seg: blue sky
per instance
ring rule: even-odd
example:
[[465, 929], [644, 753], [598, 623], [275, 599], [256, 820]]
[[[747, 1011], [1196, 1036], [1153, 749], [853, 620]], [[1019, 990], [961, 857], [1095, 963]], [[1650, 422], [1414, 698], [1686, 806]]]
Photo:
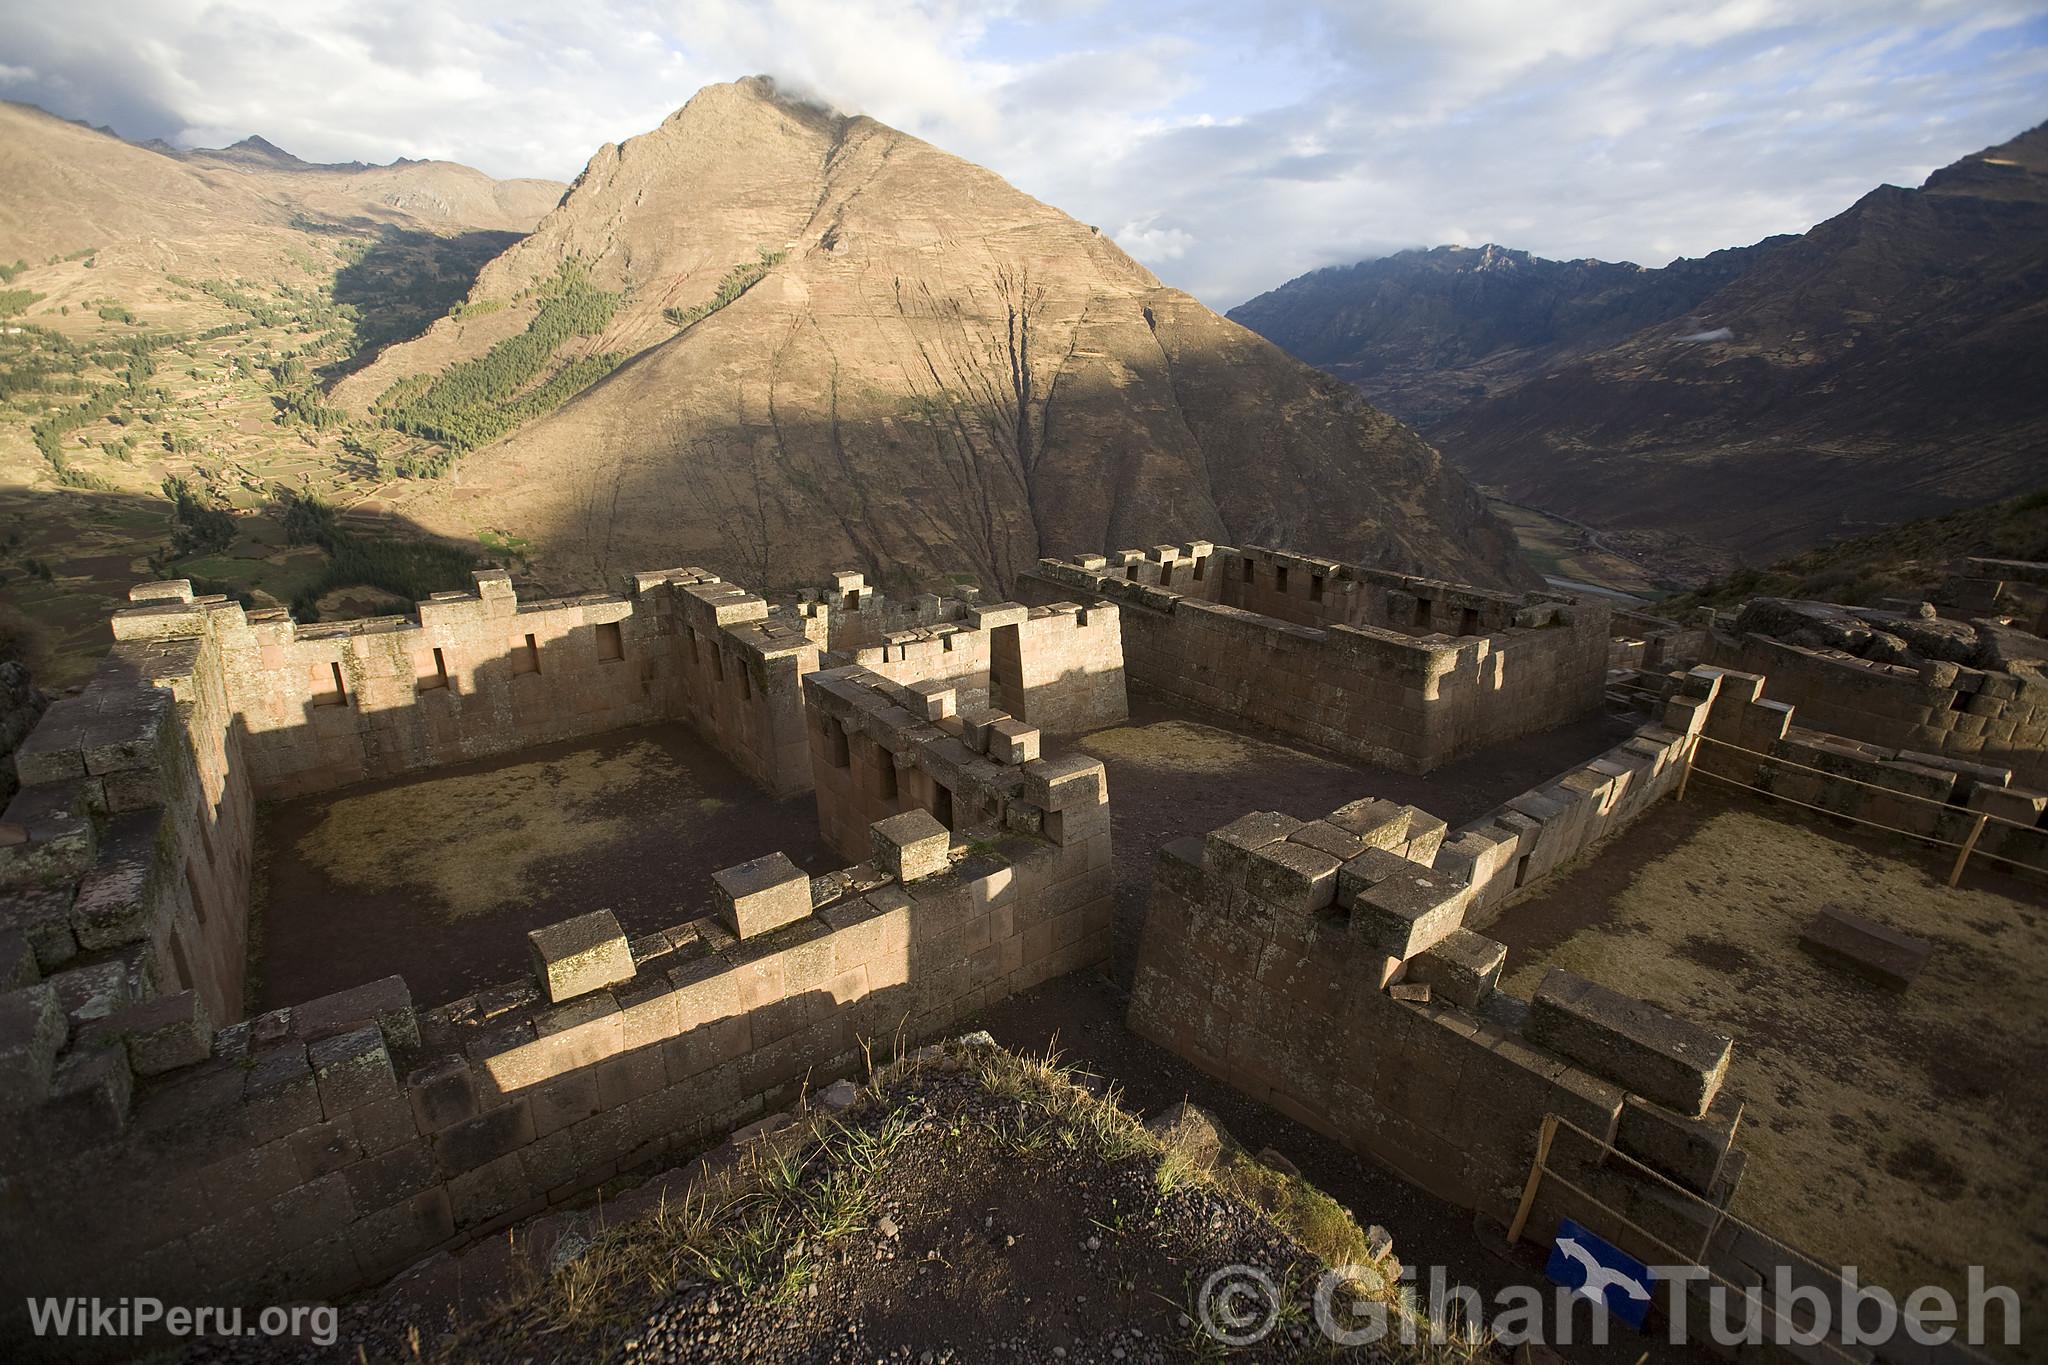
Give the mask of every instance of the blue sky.
[[0, 10], [0, 93], [134, 136], [213, 146], [256, 132], [310, 160], [445, 156], [498, 174], [571, 178], [597, 146], [649, 129], [703, 84], [763, 71], [849, 112], [864, 112], [997, 170], [1021, 188], [1109, 232], [1165, 280], [1222, 309], [1307, 270], [1414, 246], [1495, 241], [1552, 256], [1665, 261], [1811, 226], [1880, 183], [1917, 184], [1930, 170], [2048, 118], [2048, 4], [2041, 0], [1387, 0], [1370, 4], [917, 0], [579, 0], [573, 6], [529, 0], [296, 0], [150, 0], [17, 3]]

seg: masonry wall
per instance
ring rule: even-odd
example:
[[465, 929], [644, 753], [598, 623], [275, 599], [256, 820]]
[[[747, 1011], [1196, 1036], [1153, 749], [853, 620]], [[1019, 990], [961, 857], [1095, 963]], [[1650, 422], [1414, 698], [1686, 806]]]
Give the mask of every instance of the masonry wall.
[[2012, 768], [2018, 781], [2030, 787], [2048, 787], [2048, 682], [2024, 664], [2025, 673], [1989, 672], [1935, 660], [1916, 668], [1867, 661], [1842, 652], [1791, 645], [1755, 634], [1739, 636], [1715, 631], [1703, 661], [1735, 671], [1765, 676], [1767, 698], [1796, 707], [1813, 729], [1893, 748]]
[[[1634, 1028], [1683, 1030], [1720, 1050], [1683, 1094], [1654, 1089], [1650, 1078], [1619, 1061], [1635, 1044], [1560, 1052], [1543, 1039], [1527, 1006], [1494, 992], [1505, 949], [1458, 924], [1471, 892], [1430, 865], [1443, 825], [1387, 802], [1360, 801], [1313, 822], [1261, 811], [1198, 839], [1181, 840], [1160, 851], [1130, 1005], [1130, 1026], [1249, 1095], [1375, 1159], [1438, 1195], [1508, 1221], [1523, 1187], [1545, 1115], [1558, 1114], [1602, 1141], [1617, 1139], [1624, 1113], [1680, 1105], [1704, 1115], [1716, 1101], [1728, 1043], [1630, 1001]], [[1702, 1126], [1733, 1136], [1734, 1122], [1712, 1117]]]
[[[584, 987], [522, 981], [420, 1012], [397, 977], [213, 1031], [194, 1010], [159, 1010], [143, 1031], [82, 1031], [48, 981], [0, 994], [0, 1059], [9, 1080], [0, 1119], [9, 1200], [0, 1203], [0, 1243], [38, 1253], [0, 1259], [0, 1328], [20, 1340], [23, 1295], [157, 1295], [170, 1302], [259, 1304], [334, 1297], [394, 1272], [426, 1253], [520, 1220], [626, 1171], [783, 1106], [802, 1088], [857, 1071], [861, 1039], [920, 1041], [987, 1003], [1101, 958], [1107, 947], [1110, 878], [1083, 840], [1044, 836], [1047, 810], [1016, 801], [1004, 823], [940, 853], [936, 870], [863, 864], [822, 877], [773, 886], [765, 894], [798, 898], [795, 919], [741, 938], [733, 908], [614, 949], [623, 969]], [[1101, 796], [1100, 783], [1079, 778], [1038, 793], [1069, 812]], [[48, 1091], [87, 1052], [100, 1082], [89, 1091]]]
[[[1019, 579], [1018, 596], [1030, 602], [1100, 595], [1119, 608], [1126, 679], [1135, 688], [1403, 771], [1428, 771], [1453, 757], [1573, 718], [1599, 703], [1608, 650], [1606, 608], [1543, 599], [1515, 607], [1512, 625], [1492, 635], [1418, 635], [1386, 626], [1332, 622], [1310, 626], [1211, 599], [1250, 563], [1256, 588], [1267, 551], [1240, 553], [1199, 542], [1189, 547], [1158, 547], [1146, 558], [1120, 551], [1121, 566], [1091, 555], [1070, 563], [1047, 559]], [[1343, 612], [1366, 617], [1404, 602], [1427, 604], [1429, 614], [1473, 612], [1443, 586], [1355, 569], [1353, 579], [1325, 579], [1324, 595], [1334, 609], [1337, 582], [1350, 583], [1353, 600]], [[1188, 592], [1143, 581], [1185, 561]], [[1470, 595], [1485, 605], [1482, 621], [1496, 619], [1507, 607], [1487, 594]], [[1291, 573], [1288, 587], [1307, 615], [1310, 585], [1296, 586]], [[1257, 599], [1272, 605], [1280, 593], [1269, 585]], [[1205, 569], [1197, 585], [1192, 565]], [[1409, 585], [1390, 588], [1380, 577]]]
[[85, 690], [56, 702], [14, 756], [22, 785], [0, 820], [0, 982], [14, 986], [43, 982], [78, 1027], [94, 1025], [152, 996], [189, 991], [209, 1019], [228, 1020], [240, 1014], [246, 958], [253, 810], [240, 733], [223, 692], [215, 641], [205, 637], [171, 640], [119, 639]]
[[263, 799], [293, 796], [667, 719], [685, 720], [769, 791], [781, 796], [805, 789], [809, 777], [797, 680], [819, 654], [801, 620], [699, 570], [635, 574], [626, 594], [596, 594], [521, 604], [503, 571], [479, 572], [474, 592], [439, 594], [417, 605], [417, 616], [299, 625], [280, 609], [249, 612], [223, 599], [194, 598], [183, 584], [113, 619], [117, 638], [207, 638], [225, 703], [239, 733], [250, 786]]
[[[638, 575], [633, 582], [636, 614], [644, 615], [643, 633], [658, 661], [649, 671], [670, 716], [684, 719], [772, 795], [787, 796], [808, 789], [809, 766], [802, 712], [801, 677], [819, 665], [820, 649], [817, 633], [801, 615], [776, 611], [758, 597], [695, 569]], [[666, 646], [666, 668], [659, 661], [659, 651]]]
[[1089, 875], [1106, 903], [1109, 894], [1110, 842], [1107, 778], [1099, 761], [1082, 755], [1042, 756], [1042, 735], [1034, 728], [990, 708], [956, 714], [951, 694], [902, 687], [868, 670], [850, 667], [814, 673], [804, 681], [812, 730], [812, 760], [821, 834], [846, 856], [860, 857], [870, 824], [908, 810], [925, 810], [951, 830], [1017, 826], [1058, 843], [1075, 870]]
[[1117, 608], [1104, 602], [1090, 607], [1062, 601], [1030, 607], [1011, 602], [967, 609], [961, 620], [888, 633], [880, 643], [831, 657], [834, 662], [854, 664], [893, 681], [954, 692], [956, 714], [990, 705], [1049, 734], [1072, 734], [1120, 722], [1128, 716], [1122, 639]]

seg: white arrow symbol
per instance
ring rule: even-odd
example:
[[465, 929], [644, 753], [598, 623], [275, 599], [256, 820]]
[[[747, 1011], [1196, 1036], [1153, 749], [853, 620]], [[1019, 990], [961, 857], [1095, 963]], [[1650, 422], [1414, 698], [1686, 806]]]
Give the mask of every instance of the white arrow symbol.
[[1604, 1265], [1574, 1239], [1561, 1236], [1555, 1245], [1570, 1258], [1580, 1263], [1585, 1268], [1585, 1278], [1577, 1292], [1597, 1303], [1604, 1303], [1605, 1290], [1610, 1286], [1619, 1287], [1629, 1298], [1648, 1301], [1651, 1297], [1647, 1289], [1632, 1277]]

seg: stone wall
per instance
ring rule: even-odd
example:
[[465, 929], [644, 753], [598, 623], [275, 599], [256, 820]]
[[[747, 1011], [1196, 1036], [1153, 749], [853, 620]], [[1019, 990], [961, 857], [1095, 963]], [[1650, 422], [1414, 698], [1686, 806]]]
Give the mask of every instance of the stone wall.
[[48, 701], [35, 685], [26, 667], [18, 661], [10, 660], [0, 664], [0, 810], [19, 787], [12, 759], [14, 749], [35, 727]]
[[821, 834], [844, 854], [857, 857], [872, 823], [911, 809], [928, 812], [946, 828], [1013, 827], [1049, 838], [1066, 850], [1075, 870], [1086, 873], [1085, 893], [1106, 905], [1111, 889], [1108, 791], [1102, 763], [1085, 755], [1043, 756], [1040, 731], [990, 707], [956, 713], [953, 694], [928, 684], [906, 688], [868, 670], [852, 667], [817, 672], [804, 681], [812, 727], [812, 760]]
[[0, 1242], [38, 1252], [0, 1260], [0, 1329], [19, 1340], [24, 1295], [157, 1295], [172, 1303], [252, 1304], [333, 1297], [386, 1276], [437, 1247], [470, 1239], [787, 1104], [801, 1089], [859, 1071], [862, 1040], [924, 1040], [985, 1004], [1101, 958], [1107, 944], [1109, 875], [1086, 840], [1061, 834], [1057, 817], [1100, 795], [1099, 769], [1036, 789], [1052, 809], [1014, 800], [1002, 825], [958, 841], [920, 812], [875, 827], [862, 864], [812, 880], [777, 853], [716, 875], [713, 913], [629, 944], [607, 911], [533, 933], [536, 977], [420, 1012], [397, 977], [214, 1030], [190, 991], [97, 1022], [81, 1016], [49, 980], [0, 993], [0, 1172], [13, 1196], [0, 1203]]
[[298, 795], [663, 719], [686, 719], [763, 786], [779, 794], [802, 790], [806, 772], [796, 676], [817, 656], [797, 621], [773, 616], [763, 600], [693, 569], [635, 575], [627, 595], [598, 594], [521, 604], [503, 571], [479, 572], [472, 593], [442, 593], [418, 604], [416, 614], [301, 626], [281, 610], [245, 611], [234, 603], [182, 593], [115, 617], [116, 637], [209, 637], [218, 649], [227, 701], [242, 729], [252, 785], [264, 798]]
[[2048, 787], [2048, 681], [2024, 664], [2024, 672], [1993, 672], [1935, 659], [1916, 667], [1868, 661], [1839, 650], [1813, 649], [1753, 634], [1714, 632], [1703, 662], [1766, 678], [1766, 697], [1798, 708], [1811, 728], [1904, 751], [1939, 755], [2011, 769], [2029, 787]]
[[853, 664], [900, 683], [936, 686], [954, 692], [956, 712], [992, 706], [1047, 733], [1072, 734], [1120, 722], [1128, 716], [1119, 612], [1107, 602], [1084, 607], [1069, 601], [1033, 607], [1012, 603], [966, 608], [958, 620], [887, 632], [877, 644], [827, 656], [827, 664]]
[[[22, 786], [0, 820], [0, 978], [9, 988], [42, 981], [77, 1029], [96, 1024], [154, 997], [189, 991], [206, 1018], [224, 1021], [240, 1017], [245, 972], [253, 806], [240, 730], [224, 691], [215, 638], [121, 638], [85, 689], [52, 705], [15, 755]], [[89, 1058], [58, 1078], [59, 1090], [96, 1084]]]
[[[1074, 596], [1110, 598], [1119, 610], [1126, 677], [1134, 688], [1399, 770], [1423, 773], [1461, 754], [1569, 720], [1599, 704], [1608, 654], [1607, 609], [1539, 595], [1520, 600], [1270, 551], [1239, 551], [1200, 543], [1119, 553], [1117, 565], [1100, 556], [1044, 561], [1019, 579], [1018, 596], [1031, 602]], [[1271, 607], [1286, 601], [1294, 617], [1318, 614], [1324, 623], [1312, 625], [1228, 604], [1231, 594]], [[1448, 636], [1440, 628], [1453, 619], [1494, 633]], [[1338, 619], [1400, 618], [1405, 610], [1408, 624], [1400, 628]], [[1331, 571], [1318, 577], [1299, 566], [1326, 565]]]
[[1694, 1130], [1723, 1157], [1732, 1145], [1740, 1108], [1720, 1098], [1730, 1041], [1563, 972], [1552, 972], [1529, 1006], [1495, 991], [1506, 950], [1461, 924], [1473, 890], [1434, 865], [1444, 826], [1410, 807], [1363, 799], [1313, 822], [1265, 811], [1160, 850], [1131, 1002], [1130, 1026], [1256, 1099], [1373, 1157], [1436, 1194], [1507, 1221], [1523, 1188], [1545, 1115], [1558, 1114], [1602, 1141], [1617, 1141], [1719, 1205], [1733, 1193], [1719, 1159], [1703, 1164], [1676, 1160], [1659, 1137]]

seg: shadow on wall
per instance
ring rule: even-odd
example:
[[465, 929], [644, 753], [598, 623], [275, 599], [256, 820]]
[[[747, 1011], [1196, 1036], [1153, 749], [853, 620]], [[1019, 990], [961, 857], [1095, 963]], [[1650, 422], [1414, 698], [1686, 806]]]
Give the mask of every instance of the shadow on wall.
[[[1046, 841], [1016, 835], [951, 860], [943, 831], [924, 819], [874, 838], [875, 863], [834, 875], [824, 895], [776, 854], [718, 875], [727, 910], [631, 946], [603, 911], [532, 935], [546, 994], [522, 980], [419, 1014], [399, 977], [271, 1013], [215, 1034], [193, 1013], [160, 1023], [144, 1055], [168, 1061], [136, 1088], [132, 1121], [94, 1130], [95, 1110], [52, 1098], [10, 1140], [8, 1169], [34, 1196], [0, 1208], [8, 1243], [40, 1248], [0, 1269], [9, 1305], [35, 1294], [157, 1295], [169, 1301], [263, 1303], [298, 1297], [331, 1298], [391, 1273], [428, 1252], [498, 1228], [787, 1104], [831, 1077], [859, 1074], [864, 1044], [929, 1039], [983, 1004], [1090, 962], [1108, 924], [1107, 876], [1074, 868]], [[53, 992], [20, 996], [56, 1010]]]

